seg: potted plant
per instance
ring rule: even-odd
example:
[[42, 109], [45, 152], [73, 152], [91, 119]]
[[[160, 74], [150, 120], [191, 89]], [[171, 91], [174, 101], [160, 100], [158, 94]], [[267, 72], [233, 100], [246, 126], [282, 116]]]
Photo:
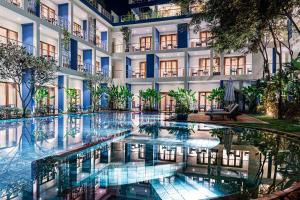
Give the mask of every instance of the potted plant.
[[47, 89], [48, 88], [43, 87], [39, 87], [41, 88], [38, 88], [34, 97], [35, 102], [36, 104], [35, 113], [39, 115], [43, 115], [42, 116], [47, 114], [47, 107], [46, 109], [45, 105], [42, 105], [45, 99], [48, 97], [49, 93]]
[[123, 27], [119, 30], [122, 32], [123, 38], [125, 45], [125, 52], [129, 52], [129, 47], [130, 43], [129, 45], [130, 40], [130, 36], [131, 32], [129, 28], [127, 27]]
[[139, 95], [143, 103], [143, 109], [144, 111], [148, 111], [152, 112], [153, 111], [157, 111], [157, 108], [156, 110], [155, 105], [158, 105], [161, 100], [161, 96], [159, 92], [154, 89], [152, 89], [148, 88], [148, 89], [144, 91], [142, 90], [139, 91]]
[[75, 113], [78, 111], [76, 105], [77, 107], [76, 103], [76, 99], [78, 98], [78, 95], [76, 89], [70, 88], [69, 87], [66, 91], [66, 93], [69, 105], [68, 110], [68, 112]]
[[180, 88], [178, 88], [177, 91], [172, 90], [167, 94], [171, 97], [173, 97], [176, 102], [175, 107], [176, 119], [180, 121], [186, 121], [188, 117], [188, 116], [191, 112], [190, 107], [192, 104], [196, 102], [195, 94], [196, 93], [191, 90], [188, 90]]
[[216, 101], [220, 107], [224, 102], [225, 89], [222, 87], [218, 87], [220, 88], [213, 89], [210, 95], [207, 97], [208, 99], [211, 103], [211, 108], [212, 106], [213, 101]]
[[126, 109], [126, 105], [129, 99], [132, 98], [133, 94], [130, 91], [126, 86], [118, 86], [112, 85], [108, 90], [107, 92], [109, 97], [109, 107], [112, 109], [122, 110]]

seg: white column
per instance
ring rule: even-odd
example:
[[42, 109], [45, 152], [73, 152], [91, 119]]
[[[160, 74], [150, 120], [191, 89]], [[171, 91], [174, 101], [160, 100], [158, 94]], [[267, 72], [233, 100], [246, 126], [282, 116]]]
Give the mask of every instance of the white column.
[[73, 34], [73, 30], [74, 16], [74, 5], [73, 1], [70, 1], [70, 23], [71, 23], [70, 27], [71, 25], [70, 29], [72, 34]]
[[210, 49], [210, 76], [213, 76], [213, 72], [214, 58], [214, 50], [212, 49]]
[[35, 36], [36, 40], [33, 42], [35, 42], [34, 46], [36, 47], [36, 56], [40, 56], [40, 24], [41, 23], [37, 22], [35, 24]]

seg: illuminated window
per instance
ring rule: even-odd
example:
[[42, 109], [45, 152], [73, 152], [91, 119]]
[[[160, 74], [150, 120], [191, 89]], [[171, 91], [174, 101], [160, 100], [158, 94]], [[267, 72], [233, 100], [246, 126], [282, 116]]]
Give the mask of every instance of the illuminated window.
[[177, 34], [171, 34], [169, 35], [161, 35], [160, 38], [160, 48], [163, 50], [168, 49], [172, 49], [177, 48]]
[[5, 44], [9, 42], [16, 44], [17, 44], [18, 38], [18, 33], [14, 31], [7, 29], [3, 27], [0, 27], [0, 38], [1, 36], [0, 40], [2, 44], [3, 43]]
[[178, 61], [176, 60], [171, 60], [167, 61], [160, 61], [160, 77], [178, 77]]
[[140, 40], [140, 47], [141, 51], [147, 51], [151, 50], [152, 42], [152, 37], [150, 36], [146, 36], [148, 37], [141, 37]]
[[55, 60], [55, 46], [44, 42], [40, 42], [41, 46], [41, 56], [43, 56], [48, 59], [50, 60], [51, 59]]

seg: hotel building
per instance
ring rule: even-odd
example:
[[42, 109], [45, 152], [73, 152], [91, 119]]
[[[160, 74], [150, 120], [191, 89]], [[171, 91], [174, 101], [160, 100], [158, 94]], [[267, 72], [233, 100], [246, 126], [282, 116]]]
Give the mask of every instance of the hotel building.
[[[224, 81], [232, 78], [236, 92], [236, 98], [238, 102], [242, 102], [242, 96], [240, 92], [243, 87], [250, 85], [263, 75], [263, 61], [260, 54], [246, 54], [238, 52], [222, 53], [215, 52], [211, 47], [210, 32], [205, 22], [201, 23], [199, 32], [195, 32], [194, 27], [190, 25], [192, 14], [202, 9], [200, 5], [191, 5], [185, 10], [167, 1], [143, 0], [130, 0], [128, 4], [129, 10], [127, 15], [120, 16], [112, 10], [107, 11], [102, 5], [95, 0], [0, 0], [0, 39], [1, 43], [16, 42], [25, 47], [36, 56], [43, 56], [55, 59], [59, 68], [57, 81], [49, 86], [49, 96], [55, 96], [54, 100], [50, 97], [46, 103], [53, 105], [61, 112], [67, 111], [66, 88], [73, 88], [77, 90], [79, 97], [76, 103], [86, 109], [90, 106], [91, 102], [86, 73], [97, 74], [111, 78], [115, 84], [126, 85], [134, 95], [128, 109], [138, 111], [142, 109], [142, 103], [138, 96], [140, 90], [154, 88], [164, 96], [158, 108], [164, 112], [174, 111], [174, 100], [166, 94], [169, 90], [180, 88], [190, 89], [196, 92], [197, 103], [193, 106], [200, 111], [206, 111], [212, 106], [217, 106], [215, 102], [211, 103], [206, 98], [214, 88], [224, 85]], [[0, 91], [3, 95], [0, 100], [0, 105], [10, 106], [8, 105], [21, 106], [14, 84], [7, 80], [0, 80]], [[121, 31], [122, 27], [129, 27], [129, 40], [126, 45]], [[270, 47], [270, 60], [276, 60], [276, 56]], [[269, 67], [276, 72], [276, 62]]]

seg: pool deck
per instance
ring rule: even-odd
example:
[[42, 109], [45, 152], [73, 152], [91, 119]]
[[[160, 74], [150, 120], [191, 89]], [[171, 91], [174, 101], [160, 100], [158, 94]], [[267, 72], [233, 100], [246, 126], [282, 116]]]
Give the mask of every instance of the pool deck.
[[189, 123], [190, 122], [207, 123], [215, 123], [228, 124], [245, 123], [245, 124], [249, 123], [262, 124], [266, 124], [266, 122], [260, 120], [245, 114], [244, 114], [237, 116], [237, 120], [236, 121], [227, 119], [223, 119], [223, 117], [217, 118], [216, 118], [213, 120], [211, 120], [209, 116], [207, 116], [203, 113], [199, 113], [195, 114], [190, 114], [188, 118]]

